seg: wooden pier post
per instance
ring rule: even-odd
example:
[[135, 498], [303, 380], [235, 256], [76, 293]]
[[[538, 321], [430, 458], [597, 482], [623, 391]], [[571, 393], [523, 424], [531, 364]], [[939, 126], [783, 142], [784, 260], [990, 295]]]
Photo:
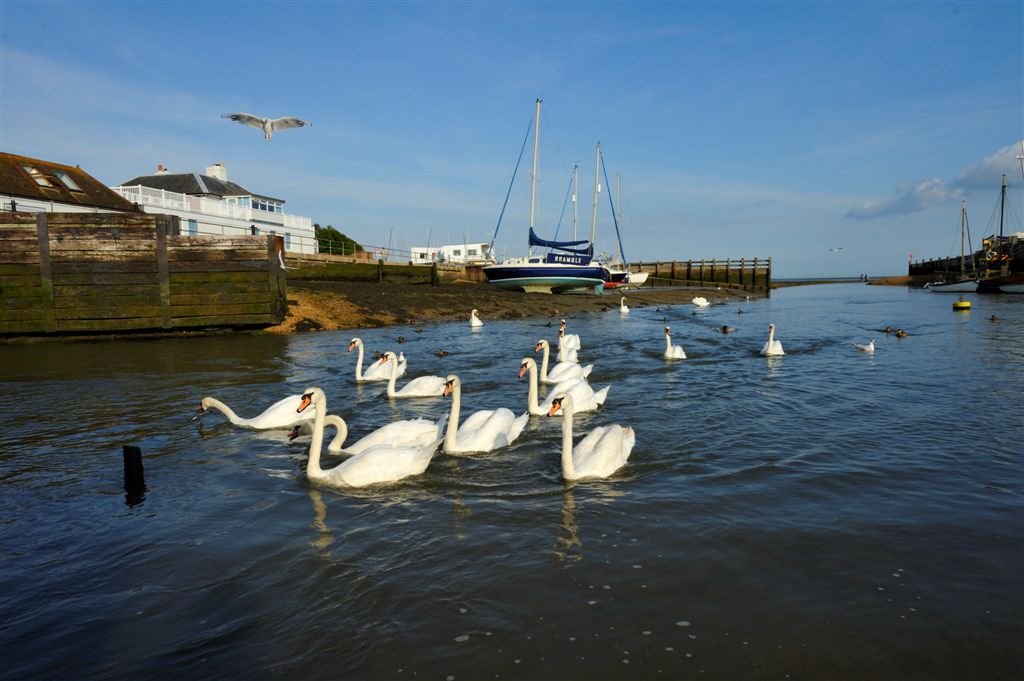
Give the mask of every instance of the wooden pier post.
[[145, 484], [141, 449], [136, 446], [124, 445], [123, 449], [124, 471], [124, 488], [130, 503], [140, 500], [146, 489]]

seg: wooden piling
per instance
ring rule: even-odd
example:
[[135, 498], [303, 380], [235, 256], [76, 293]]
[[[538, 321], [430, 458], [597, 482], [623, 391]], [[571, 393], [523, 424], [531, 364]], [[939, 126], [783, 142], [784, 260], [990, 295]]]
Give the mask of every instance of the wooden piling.
[[140, 496], [145, 490], [144, 474], [141, 449], [137, 446], [125, 445], [123, 448], [124, 472], [124, 489], [129, 496]]

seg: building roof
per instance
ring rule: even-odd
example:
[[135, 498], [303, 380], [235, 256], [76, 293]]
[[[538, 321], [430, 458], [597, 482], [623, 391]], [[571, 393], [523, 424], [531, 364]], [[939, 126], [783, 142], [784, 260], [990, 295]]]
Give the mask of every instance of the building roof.
[[119, 211], [135, 211], [134, 205], [77, 166], [71, 166], [14, 154], [0, 152], [0, 192], [15, 198], [22, 198]]
[[222, 197], [229, 196], [254, 196], [285, 202], [280, 199], [254, 193], [236, 183], [197, 173], [165, 173], [151, 175], [139, 176], [127, 181], [120, 183], [120, 186], [141, 186], [189, 195]]

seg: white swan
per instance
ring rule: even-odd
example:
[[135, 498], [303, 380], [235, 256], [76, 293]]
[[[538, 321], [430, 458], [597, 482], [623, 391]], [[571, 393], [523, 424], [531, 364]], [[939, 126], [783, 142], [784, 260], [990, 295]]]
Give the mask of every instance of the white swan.
[[[382, 445], [397, 446], [424, 446], [436, 441], [443, 439], [447, 413], [436, 422], [421, 418], [391, 422], [373, 431], [347, 447], [342, 446], [348, 435], [347, 424], [339, 415], [329, 414], [325, 418], [325, 427], [335, 426], [337, 432], [328, 445], [328, 451], [337, 454], [357, 455], [370, 448]], [[305, 422], [294, 426], [288, 439], [294, 439], [302, 435], [302, 425], [310, 425]]]
[[561, 460], [564, 480], [596, 479], [608, 477], [624, 465], [628, 459], [635, 442], [635, 433], [632, 427], [615, 424], [598, 427], [588, 433], [580, 442], [573, 446], [573, 417], [575, 412], [573, 398], [570, 393], [556, 396], [547, 415], [553, 416], [560, 412], [563, 414]]
[[478, 309], [472, 309], [470, 317], [470, 327], [479, 327], [483, 326], [483, 322], [478, 316]]
[[473, 413], [460, 426], [459, 422], [461, 405], [461, 384], [457, 375], [449, 375], [444, 390], [444, 396], [452, 395], [452, 404], [443, 449], [446, 453], [487, 452], [513, 443], [519, 436], [528, 421], [529, 414], [525, 412], [517, 418], [511, 410], [503, 407], [492, 410], [480, 410]]
[[559, 332], [560, 342], [560, 348], [563, 344], [567, 350], [581, 350], [581, 342], [579, 334], [571, 334], [567, 333], [567, 324], [565, 319], [561, 319]]
[[549, 362], [550, 348], [547, 340], [542, 339], [537, 342], [534, 352], [542, 351], [543, 353], [540, 371], [540, 381], [549, 384], [556, 384], [569, 379], [587, 378], [593, 369], [593, 365], [582, 366], [576, 362], [560, 361], [549, 369]]
[[761, 355], [770, 356], [778, 356], [785, 355], [781, 342], [774, 339], [775, 327], [774, 323], [769, 323], [769, 337], [760, 352]]
[[699, 296], [692, 299], [692, 303], [698, 307], [704, 308], [709, 306], [710, 302], [704, 297]]
[[401, 388], [396, 391], [396, 381], [398, 374], [399, 361], [394, 352], [386, 351], [379, 364], [389, 364], [390, 374], [387, 389], [387, 394], [389, 398], [441, 397], [446, 383], [444, 378], [434, 375], [423, 376], [412, 379]]
[[[358, 360], [355, 369], [355, 377], [357, 382], [380, 381], [385, 381], [390, 379], [390, 367], [386, 368], [380, 363], [376, 361], [370, 363], [364, 372], [362, 367], [364, 356], [364, 350], [363, 343], [360, 338], [356, 337], [351, 340], [347, 350], [349, 352], [358, 347]], [[404, 354], [399, 357], [398, 366], [398, 377], [404, 376], [407, 369], [407, 363], [404, 358]]]
[[558, 384], [553, 387], [549, 396], [543, 403], [538, 404], [538, 392], [537, 367], [534, 358], [523, 358], [519, 374], [520, 380], [524, 374], [529, 373], [528, 412], [533, 415], [546, 416], [553, 402], [554, 396], [561, 393], [571, 393], [574, 399], [576, 412], [595, 410], [603, 404], [607, 396], [610, 386], [606, 386], [595, 392], [588, 382], [584, 379], [569, 379]]
[[664, 356], [667, 359], [686, 359], [686, 355], [684, 349], [679, 345], [672, 345], [671, 338], [670, 326], [665, 326], [665, 336], [666, 346]]
[[428, 466], [441, 441], [437, 439], [426, 445], [408, 446], [381, 445], [369, 448], [329, 470], [323, 470], [320, 465], [320, 458], [325, 424], [326, 398], [321, 388], [309, 387], [301, 397], [296, 411], [301, 412], [311, 405], [317, 410], [307, 466], [307, 477], [313, 481], [349, 487], [361, 487], [373, 484], [391, 482], [422, 473]]
[[621, 296], [620, 301], [620, 306], [619, 310], [622, 315], [629, 314], [630, 310], [628, 306], [626, 305], [625, 298]]
[[311, 421], [315, 415], [313, 411], [300, 415], [296, 414], [294, 406], [302, 395], [296, 395], [283, 398], [265, 409], [260, 415], [250, 418], [241, 418], [230, 407], [219, 400], [209, 396], [202, 398], [197, 413], [202, 416], [212, 408], [222, 412], [232, 424], [240, 427], [259, 430], [272, 429], [287, 429], [302, 421]]
[[559, 329], [559, 341], [557, 353], [557, 358], [560, 363], [565, 362], [567, 363], [578, 364], [578, 349], [567, 347], [567, 343], [563, 342], [564, 329]]
[[875, 339], [871, 339], [869, 343], [865, 344], [858, 343], [854, 343], [854, 345], [857, 349], [865, 352], [871, 354], [875, 353]]

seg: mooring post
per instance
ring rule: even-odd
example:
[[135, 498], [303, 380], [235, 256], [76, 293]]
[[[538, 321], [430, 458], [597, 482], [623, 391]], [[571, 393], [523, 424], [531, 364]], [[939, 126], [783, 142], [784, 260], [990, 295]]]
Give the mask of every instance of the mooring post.
[[383, 275], [384, 259], [378, 259], [377, 264], [377, 279], [378, 283], [383, 282]]
[[123, 448], [124, 470], [124, 488], [129, 497], [140, 497], [145, 490], [144, 473], [141, 450], [138, 446], [125, 445]]

